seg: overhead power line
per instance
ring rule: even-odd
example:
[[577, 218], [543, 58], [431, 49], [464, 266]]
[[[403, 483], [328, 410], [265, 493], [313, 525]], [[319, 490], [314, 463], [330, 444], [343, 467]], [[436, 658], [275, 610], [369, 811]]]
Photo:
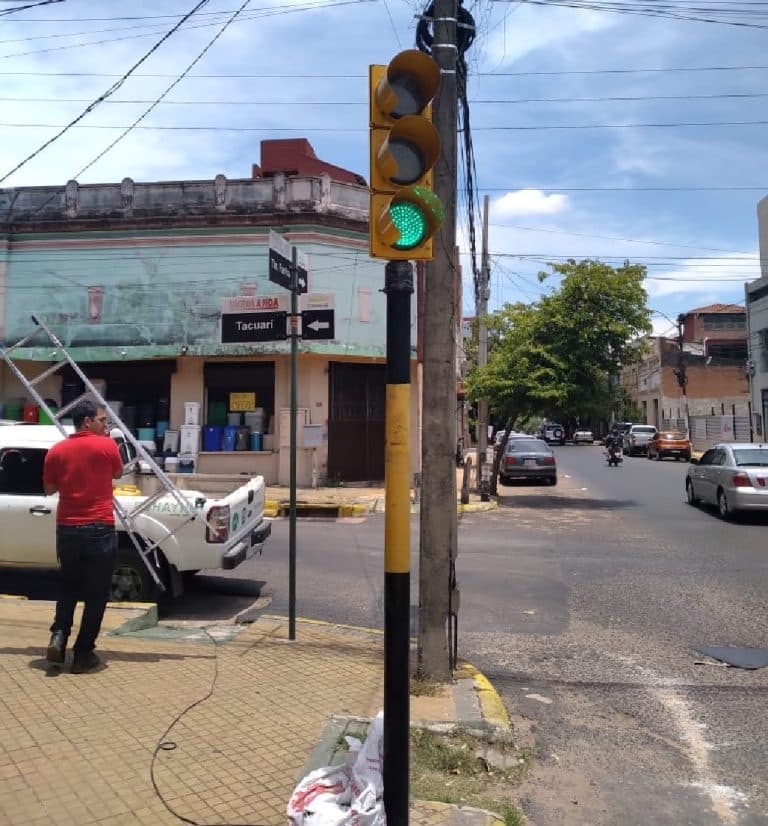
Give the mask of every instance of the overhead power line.
[[178, 22], [117, 81], [85, 108], [82, 113], [62, 128], [51, 138], [31, 153], [0, 178], [1, 183], [42, 152], [70, 129], [77, 126], [81, 120], [91, 112], [104, 100], [116, 92], [138, 67], [142, 64], [169, 38], [191, 17], [201, 8], [209, 2], [209, 0], [201, 0]]
[[[723, 65], [701, 66], [612, 68], [571, 70], [496, 72], [481, 72], [475, 74], [480, 77], [519, 77], [585, 75], [620, 74], [665, 73], [751, 71], [768, 70], [768, 64], [762, 65]], [[337, 73], [212, 73], [210, 74], [190, 74], [187, 78], [210, 79], [340, 79], [358, 80], [368, 76], [363, 74]], [[116, 74], [95, 72], [53, 72], [31, 71], [0, 71], [1, 76], [80, 77], [120, 77]], [[135, 73], [133, 77], [152, 78], [174, 78], [174, 74], [148, 73]]]
[[12, 14], [34, 8], [65, 2], [65, 0], [40, 0], [37, 2], [29, 3], [21, 6], [17, 6], [10, 8], [4, 9], [0, 11], [0, 17], [12, 15]]
[[[544, 97], [495, 99], [469, 98], [471, 104], [506, 104], [555, 103], [663, 101], [729, 99], [746, 99], [768, 97], [768, 92], [736, 92], [732, 93], [661, 95], [611, 96], [579, 97], [562, 97], [556, 98]], [[191, 99], [181, 100], [164, 100], [162, 105], [197, 106], [258, 106], [305, 106], [310, 105], [335, 106], [367, 106], [368, 102], [362, 99], [356, 100], [319, 100], [314, 98], [285, 100], [250, 100], [246, 99], [220, 100]], [[76, 103], [87, 102], [87, 99], [79, 98], [45, 97], [3, 97], [0, 101], [24, 103]], [[151, 99], [132, 99], [121, 98], [104, 101], [108, 104], [143, 104], [150, 103]]]
[[[482, 126], [473, 127], [477, 131], [527, 131], [650, 128], [718, 127], [725, 126], [768, 126], [768, 120], [753, 120], [735, 121], [725, 120], [721, 121], [656, 122], [613, 124], [557, 124]], [[305, 132], [362, 132], [362, 128], [350, 127], [318, 127], [312, 126], [278, 127], [274, 126], [264, 127], [183, 125], [157, 125], [129, 126], [101, 124], [83, 124], [77, 123], [84, 115], [64, 127], [62, 133], [70, 128], [105, 130], [114, 129], [134, 128], [156, 131], [229, 132]], [[22, 123], [0, 122], [0, 127], [11, 128], [59, 128], [60, 125], [44, 123]]]

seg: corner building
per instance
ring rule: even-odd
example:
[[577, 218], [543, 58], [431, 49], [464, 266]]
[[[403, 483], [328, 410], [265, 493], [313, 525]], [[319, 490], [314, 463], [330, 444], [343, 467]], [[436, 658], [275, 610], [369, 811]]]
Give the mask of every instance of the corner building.
[[[262, 142], [262, 162], [251, 178], [142, 183], [126, 178], [120, 183], [0, 189], [0, 340], [11, 343], [32, 331], [32, 313], [44, 319], [88, 377], [97, 381], [108, 401], [115, 402], [141, 439], [153, 429], [160, 450], [162, 430], [180, 431], [191, 414], [199, 425], [194, 468], [197, 473], [262, 474], [269, 485], [289, 483], [290, 341], [275, 334], [275, 340], [246, 341], [274, 326], [274, 313], [290, 310], [290, 292], [269, 280], [269, 230], [284, 236], [309, 261], [307, 306], [334, 309], [333, 338], [300, 341], [298, 364], [298, 485], [376, 481], [384, 478], [385, 353], [386, 309], [383, 262], [368, 257], [368, 188], [361, 176], [318, 160], [306, 139]], [[31, 399], [4, 364], [0, 365], [0, 416], [32, 418]], [[412, 470], [418, 470], [420, 418], [415, 291], [412, 304]], [[263, 439], [216, 446], [214, 427], [258, 421]], [[36, 386], [42, 396], [62, 406], [74, 392], [75, 376], [62, 371]], [[16, 352], [26, 377], [39, 375], [56, 359], [42, 343]]]

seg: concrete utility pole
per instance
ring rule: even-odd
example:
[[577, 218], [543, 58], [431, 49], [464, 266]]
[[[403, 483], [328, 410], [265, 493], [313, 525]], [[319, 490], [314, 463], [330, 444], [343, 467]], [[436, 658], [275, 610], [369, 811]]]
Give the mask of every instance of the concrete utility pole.
[[444, 222], [434, 241], [434, 260], [427, 262], [425, 279], [422, 447], [422, 480], [420, 533], [418, 669], [422, 674], [437, 679], [448, 679], [451, 675], [447, 628], [452, 565], [457, 553], [457, 501], [455, 459], [456, 439], [456, 333], [460, 312], [456, 304], [455, 279], [457, 140], [457, 59], [457, 0], [435, 0], [433, 56], [441, 70], [441, 86], [433, 104], [433, 121], [440, 135], [442, 150], [434, 171], [434, 191], [445, 207]]
[[[480, 274], [475, 296], [478, 325], [478, 366], [482, 368], [487, 365], [488, 357], [488, 345], [487, 328], [485, 320], [488, 310], [489, 288], [488, 220], [489, 204], [489, 196], [485, 194], [483, 206], [482, 251]], [[477, 440], [478, 452], [477, 450], [476, 476], [478, 492], [481, 488], [481, 467], [486, 458], [488, 426], [489, 422], [488, 399], [478, 399]]]

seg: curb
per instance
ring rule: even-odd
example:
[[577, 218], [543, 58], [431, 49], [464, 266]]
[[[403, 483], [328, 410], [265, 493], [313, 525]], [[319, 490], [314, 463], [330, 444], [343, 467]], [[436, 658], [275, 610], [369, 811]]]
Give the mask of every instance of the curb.
[[463, 661], [457, 666], [455, 673], [456, 679], [472, 679], [481, 709], [481, 714], [484, 721], [495, 728], [500, 729], [507, 735], [511, 734], [511, 723], [506, 709], [500, 696], [485, 675], [469, 662]]
[[[296, 503], [297, 516], [301, 516], [305, 513], [309, 516], [320, 516], [324, 518], [332, 517], [341, 518], [349, 518], [361, 516], [374, 512], [376, 503], [318, 502], [310, 502], [304, 501]], [[284, 500], [266, 500], [264, 507], [264, 516], [270, 518], [286, 517], [289, 515], [290, 503]]]
[[466, 826], [504, 826], [504, 821], [497, 815], [486, 810], [435, 801], [412, 800], [410, 805], [411, 809], [415, 809], [425, 813], [433, 813], [434, 820], [442, 823], [455, 824], [466, 824]]

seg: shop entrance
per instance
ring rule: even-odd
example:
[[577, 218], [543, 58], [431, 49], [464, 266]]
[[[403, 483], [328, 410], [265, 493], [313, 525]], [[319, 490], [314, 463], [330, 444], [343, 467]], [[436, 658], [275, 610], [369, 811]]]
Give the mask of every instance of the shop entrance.
[[386, 375], [386, 365], [362, 365], [331, 362], [330, 367], [329, 393], [330, 397], [328, 431], [328, 481], [379, 481], [384, 479]]

